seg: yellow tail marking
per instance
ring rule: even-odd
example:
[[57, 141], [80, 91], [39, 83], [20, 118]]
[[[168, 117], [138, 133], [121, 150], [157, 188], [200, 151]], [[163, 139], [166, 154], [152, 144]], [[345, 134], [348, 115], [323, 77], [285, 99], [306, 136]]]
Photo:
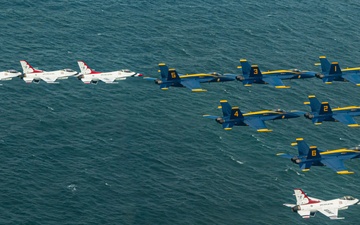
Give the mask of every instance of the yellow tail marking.
[[343, 171], [338, 171], [337, 174], [343, 175], [354, 174], [354, 172], [345, 170]]
[[265, 128], [263, 129], [259, 129], [256, 131], [261, 132], [272, 132], [272, 130], [270, 129]]
[[220, 100], [221, 104], [223, 101], [223, 103], [228, 101], [226, 100]]
[[302, 138], [296, 138], [296, 141], [301, 141], [305, 139]]
[[202, 89], [192, 89], [192, 92], [205, 92], [208, 90]]
[[326, 56], [319, 56], [319, 58], [326, 58]]
[[275, 88], [282, 89], [290, 88], [290, 86], [286, 86], [282, 85], [284, 86], [275, 86]]
[[168, 88], [161, 88], [161, 90], [168, 90]]

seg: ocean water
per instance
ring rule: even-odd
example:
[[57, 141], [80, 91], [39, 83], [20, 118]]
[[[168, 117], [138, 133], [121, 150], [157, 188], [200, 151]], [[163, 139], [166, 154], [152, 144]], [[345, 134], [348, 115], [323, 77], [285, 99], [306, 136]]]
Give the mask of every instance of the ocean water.
[[[248, 127], [236, 127], [231, 131], [224, 131], [216, 122], [202, 118], [203, 114], [222, 114], [217, 108], [220, 99], [227, 99], [230, 104], [239, 106], [244, 112], [264, 109], [309, 110], [303, 103], [309, 94], [314, 94], [322, 101], [328, 101], [333, 106], [360, 105], [359, 88], [350, 83], [335, 83], [326, 86], [318, 78], [284, 82], [293, 88], [279, 90], [266, 85], [254, 85], [250, 88], [243, 87], [240, 82], [201, 85], [209, 91], [205, 93], [192, 93], [184, 88], [171, 88], [166, 93], [153, 83], [139, 78], [131, 78], [113, 85], [85, 85], [74, 77], [56, 84], [27, 84], [19, 79], [3, 82], [0, 88], [0, 148], [0, 224], [358, 224], [359, 205], [338, 213], [346, 220], [332, 221], [320, 214], [306, 221], [281, 204], [294, 203], [293, 188], [302, 188], [311, 196], [325, 200], [351, 195], [360, 199], [360, 160], [345, 161], [347, 168], [356, 174], [343, 177], [326, 168], [313, 168], [307, 173], [302, 173], [297, 165], [275, 155], [279, 152], [297, 153], [290, 143], [301, 136], [309, 143], [323, 149], [358, 146], [360, 131], [338, 123], [324, 123], [317, 127], [304, 118], [281, 121], [267, 122], [267, 127], [274, 130], [270, 133], [259, 133]], [[35, 67], [48, 71], [66, 68], [78, 69], [76, 61], [83, 60], [98, 71], [111, 71], [127, 68], [147, 76], [158, 77], [158, 63], [163, 62], [183, 73], [209, 72], [238, 73], [239, 58], [245, 58], [265, 70], [295, 68], [320, 71], [314, 64], [320, 55], [326, 55], [330, 61], [338, 61], [343, 68], [360, 66], [359, 13], [360, 3], [353, 1], [293, 1], [276, 0], [271, 2], [251, 1], [169, 1], [119, 1], [115, 0], [41, 1], [15, 0], [0, 2], [0, 70], [15, 69], [21, 71], [19, 60], [26, 60]]]

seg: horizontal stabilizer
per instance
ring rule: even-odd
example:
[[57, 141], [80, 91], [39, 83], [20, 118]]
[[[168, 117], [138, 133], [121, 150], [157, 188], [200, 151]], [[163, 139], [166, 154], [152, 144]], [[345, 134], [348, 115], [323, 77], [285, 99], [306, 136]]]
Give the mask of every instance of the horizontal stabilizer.
[[192, 89], [192, 92], [205, 92], [208, 90], [204, 89]]
[[203, 115], [204, 118], [215, 119], [219, 118], [219, 116], [209, 115]]

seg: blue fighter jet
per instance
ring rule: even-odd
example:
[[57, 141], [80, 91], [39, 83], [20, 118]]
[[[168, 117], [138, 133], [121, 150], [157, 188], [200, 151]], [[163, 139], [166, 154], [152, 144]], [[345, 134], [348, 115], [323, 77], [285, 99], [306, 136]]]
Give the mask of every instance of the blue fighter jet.
[[223, 113], [223, 117], [210, 115], [203, 115], [203, 117], [211, 119], [215, 119], [215, 121], [222, 125], [225, 130], [231, 130], [233, 126], [249, 126], [253, 128], [257, 129], [258, 132], [270, 132], [273, 130], [268, 129], [265, 124], [264, 121], [270, 120], [285, 119], [295, 118], [300, 116], [305, 113], [300, 111], [295, 111], [287, 112], [283, 110], [279, 109], [273, 110], [262, 110], [253, 112], [243, 113], [239, 110], [239, 107], [233, 107], [225, 100], [221, 100], [219, 108], [221, 108]]
[[160, 84], [160, 89], [164, 90], [168, 90], [169, 86], [180, 87], [185, 87], [189, 88], [193, 92], [203, 92], [207, 90], [201, 88], [200, 83], [218, 82], [233, 81], [236, 79], [232, 76], [226, 76], [216, 73], [207, 73], [193, 74], [179, 75], [175, 69], [169, 69], [164, 63], [160, 63], [159, 66], [160, 67], [161, 79], [147, 77], [143, 78], [149, 80], [154, 80], [156, 84]]
[[344, 160], [358, 158], [360, 157], [360, 148], [358, 147], [348, 149], [344, 148], [332, 150], [326, 150], [326, 151], [318, 149], [316, 146], [311, 146], [309, 147], [307, 143], [301, 138], [297, 138], [295, 143], [290, 144], [293, 146], [297, 146], [299, 155], [297, 156], [292, 155], [284, 153], [278, 153], [277, 155], [281, 157], [291, 159], [292, 162], [299, 165], [303, 172], [309, 171], [311, 166], [326, 166], [330, 168], [339, 174], [352, 174], [355, 172], [351, 172], [346, 169], [343, 162]]
[[360, 106], [352, 106], [340, 107], [331, 109], [331, 108], [328, 102], [321, 102], [313, 95], [308, 95], [309, 101], [303, 103], [311, 106], [311, 111], [304, 114], [307, 119], [311, 119], [315, 125], [320, 125], [324, 121], [342, 122], [344, 124], [350, 127], [359, 127], [360, 125], [356, 123], [353, 117], [360, 115]]
[[325, 56], [321, 56], [319, 57], [322, 71], [322, 74], [317, 74], [316, 77], [322, 79], [324, 83], [329, 84], [330, 84], [334, 81], [349, 81], [353, 83], [358, 86], [360, 86], [360, 67], [348, 68], [341, 70], [338, 62], [332, 62], [330, 63]]
[[253, 83], [265, 84], [269, 84], [277, 88], [290, 88], [290, 86], [285, 86], [282, 80], [290, 79], [294, 79], [313, 78], [318, 73], [311, 71], [302, 71], [297, 69], [287, 70], [277, 70], [265, 72], [261, 72], [257, 65], [252, 65], [245, 59], [240, 59], [241, 66], [237, 67], [242, 69], [243, 75], [236, 76], [236, 79], [242, 82], [244, 86], [252, 86]]

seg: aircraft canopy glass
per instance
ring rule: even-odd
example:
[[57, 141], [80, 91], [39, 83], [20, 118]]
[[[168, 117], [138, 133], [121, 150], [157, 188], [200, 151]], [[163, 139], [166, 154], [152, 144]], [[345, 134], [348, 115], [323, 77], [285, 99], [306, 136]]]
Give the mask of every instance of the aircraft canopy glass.
[[355, 200], [355, 198], [351, 196], [345, 196], [340, 199], [344, 200]]

